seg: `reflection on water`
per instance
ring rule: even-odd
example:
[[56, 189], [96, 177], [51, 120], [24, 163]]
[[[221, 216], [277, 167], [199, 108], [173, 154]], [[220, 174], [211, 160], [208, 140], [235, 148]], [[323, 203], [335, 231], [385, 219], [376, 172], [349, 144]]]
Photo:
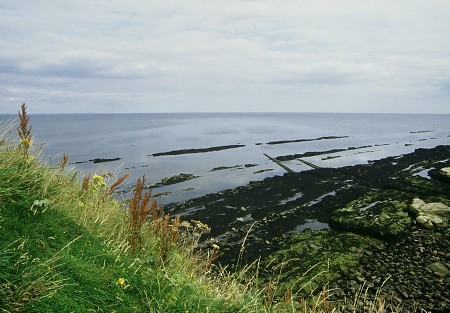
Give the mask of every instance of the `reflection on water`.
[[[398, 155], [411, 152], [418, 148], [427, 148], [450, 143], [450, 115], [380, 114], [313, 114], [259, 113], [193, 114], [102, 114], [30, 115], [36, 142], [46, 142], [42, 158], [56, 164], [63, 152], [68, 153], [71, 163], [86, 162], [76, 165], [77, 170], [93, 172], [111, 171], [120, 173], [129, 172], [133, 175], [130, 183], [145, 173], [149, 183], [158, 183], [161, 179], [183, 173], [189, 173], [200, 177], [191, 181], [154, 189], [164, 195], [158, 200], [164, 204], [187, 199], [245, 184], [252, 180], [261, 180], [268, 176], [281, 175], [286, 172], [263, 154], [273, 157], [310, 152], [340, 150], [340, 152], [323, 154], [304, 158], [308, 162], [321, 167], [337, 167], [362, 163], [392, 155]], [[156, 153], [175, 150], [207, 148], [228, 145], [243, 145], [235, 149], [185, 155], [151, 156]], [[294, 171], [302, 171], [311, 169], [306, 164], [293, 160], [285, 164]], [[117, 161], [94, 164], [88, 160], [121, 158]], [[219, 167], [236, 167], [232, 170], [210, 171]], [[365, 149], [351, 151], [349, 147], [371, 146]], [[270, 141], [287, 141], [281, 144], [269, 145]], [[0, 115], [0, 120], [6, 120], [12, 116]], [[328, 138], [321, 140], [308, 140], [321, 137]], [[256, 164], [246, 168], [244, 164]]]
[[307, 219], [304, 224], [299, 225], [293, 230], [287, 233], [300, 233], [307, 229], [315, 230], [328, 229], [329, 227], [330, 226], [326, 223], [323, 223], [318, 221], [314, 219]]

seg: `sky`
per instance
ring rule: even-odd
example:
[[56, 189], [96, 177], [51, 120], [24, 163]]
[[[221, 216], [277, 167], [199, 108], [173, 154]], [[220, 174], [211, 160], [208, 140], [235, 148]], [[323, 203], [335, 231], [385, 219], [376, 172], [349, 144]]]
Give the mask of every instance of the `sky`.
[[17, 113], [21, 103], [26, 101], [30, 113], [159, 112], [321, 112], [450, 113], [450, 1], [444, 0], [186, 0], [139, 1], [135, 0], [82, 0], [70, 1], [0, 0], [0, 113]]

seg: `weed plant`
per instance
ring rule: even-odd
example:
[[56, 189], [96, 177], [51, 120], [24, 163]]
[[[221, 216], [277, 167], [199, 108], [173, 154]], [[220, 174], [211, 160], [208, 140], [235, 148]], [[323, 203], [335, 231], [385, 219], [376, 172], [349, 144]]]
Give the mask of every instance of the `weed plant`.
[[118, 179], [98, 173], [79, 179], [76, 172], [67, 168], [69, 156], [64, 153], [58, 167], [43, 164], [36, 155], [31, 152], [32, 136], [25, 103], [19, 114], [20, 125], [18, 129], [19, 145], [10, 140], [11, 127], [0, 130], [0, 255], [0, 312], [249, 312], [339, 312], [339, 306], [333, 306], [328, 300], [328, 289], [307, 300], [299, 298], [294, 290], [288, 288], [280, 299], [273, 296], [278, 293], [276, 280], [261, 288], [259, 277], [259, 262], [246, 266], [239, 272], [231, 273], [213, 263], [219, 253], [218, 245], [213, 250], [200, 252], [196, 249], [199, 235], [207, 226], [170, 217], [152, 198], [149, 192], [144, 193], [145, 177], [139, 178], [131, 196], [122, 199], [114, 198], [114, 192], [128, 177], [127, 173]]

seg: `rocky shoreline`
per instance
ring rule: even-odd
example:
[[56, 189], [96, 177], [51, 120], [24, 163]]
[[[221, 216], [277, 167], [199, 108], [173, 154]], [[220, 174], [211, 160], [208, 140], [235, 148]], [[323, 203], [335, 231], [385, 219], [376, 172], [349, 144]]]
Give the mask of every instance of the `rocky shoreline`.
[[335, 289], [334, 299], [354, 298], [361, 288], [369, 288], [371, 297], [380, 287], [382, 297], [394, 306], [399, 306], [410, 312], [425, 310], [429, 312], [447, 312], [450, 307], [450, 278], [449, 274], [450, 256], [448, 248], [450, 244], [450, 234], [448, 229], [429, 231], [413, 226], [408, 234], [392, 240], [383, 248], [364, 250], [356, 248], [361, 255], [358, 266], [343, 272], [342, 277], [334, 282], [331, 287]]
[[[209, 225], [212, 231], [204, 236], [203, 245], [220, 245], [222, 253], [218, 261], [232, 268], [248, 264], [260, 258], [268, 280], [276, 272], [281, 285], [291, 287], [294, 292], [311, 292], [328, 282], [333, 291], [332, 299], [354, 298], [364, 288], [368, 298], [377, 296], [408, 310], [415, 308], [436, 312], [443, 312], [450, 307], [449, 293], [450, 287], [450, 255], [447, 251], [450, 244], [450, 233], [447, 222], [450, 215], [445, 209], [450, 203], [450, 178], [441, 170], [450, 166], [450, 146], [439, 146], [431, 149], [418, 149], [412, 153], [339, 169], [321, 168], [269, 178], [237, 188], [168, 206], [165, 210], [173, 214], [182, 214], [184, 219], [199, 220]], [[321, 276], [315, 274], [323, 272], [326, 267], [326, 275], [310, 283], [308, 288], [302, 288], [305, 279]], [[439, 204], [437, 209], [430, 209], [426, 204]], [[323, 264], [310, 270], [311, 266], [317, 263]], [[350, 303], [346, 310], [353, 310]]]

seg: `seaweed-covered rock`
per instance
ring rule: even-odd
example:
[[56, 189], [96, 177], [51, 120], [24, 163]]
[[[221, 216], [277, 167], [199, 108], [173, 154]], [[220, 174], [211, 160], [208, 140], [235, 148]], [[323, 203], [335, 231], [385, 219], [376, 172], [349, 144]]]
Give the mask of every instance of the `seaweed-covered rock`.
[[442, 227], [447, 225], [448, 219], [450, 216], [450, 207], [442, 203], [438, 202], [426, 203], [422, 200], [418, 198], [414, 198], [412, 203], [410, 207], [415, 216], [417, 224], [423, 228], [430, 229], [436, 227]]
[[190, 180], [200, 177], [192, 174], [190, 174], [180, 173], [180, 174], [169, 177], [163, 178], [159, 184], [156, 184], [156, 187], [171, 185], [176, 184]]
[[448, 268], [443, 264], [439, 262], [435, 262], [431, 264], [427, 267], [438, 277], [439, 277], [443, 278], [446, 277], [449, 272], [450, 272]]
[[361, 274], [355, 276], [355, 268], [362, 262], [364, 262], [364, 253], [374, 249], [377, 250], [383, 249], [386, 245], [381, 241], [376, 239], [347, 232], [341, 232], [327, 229], [317, 231], [307, 230], [302, 233], [289, 236], [280, 239], [279, 249], [268, 257], [265, 262], [267, 272], [278, 277], [270, 277], [282, 283], [280, 290], [284, 290], [289, 289], [296, 292], [307, 294], [314, 290], [318, 290], [327, 284], [334, 282], [342, 278], [351, 279], [364, 279]]
[[362, 197], [349, 203], [348, 205], [335, 211], [332, 216], [330, 222], [330, 226], [334, 228], [382, 238], [388, 238], [405, 233], [410, 227], [412, 220], [407, 211], [408, 205], [400, 200], [392, 198], [392, 191], [389, 196], [386, 192], [369, 192]]

